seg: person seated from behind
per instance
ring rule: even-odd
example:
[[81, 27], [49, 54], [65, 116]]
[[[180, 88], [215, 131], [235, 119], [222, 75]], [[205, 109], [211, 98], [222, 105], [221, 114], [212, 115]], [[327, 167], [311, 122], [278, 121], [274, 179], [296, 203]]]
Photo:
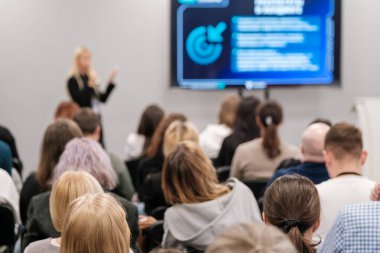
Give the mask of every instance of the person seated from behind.
[[273, 226], [262, 224], [252, 224], [244, 223], [232, 227], [224, 231], [207, 249], [205, 253], [298, 253], [289, 238], [279, 230]]
[[260, 213], [257, 203], [250, 189], [236, 179], [230, 179], [224, 184], [219, 184], [217, 178], [216, 172], [211, 162], [204, 153], [197, 143], [186, 141], [177, 145], [175, 149], [166, 157], [162, 178], [162, 187], [167, 204], [174, 205], [166, 211], [164, 221], [164, 234], [162, 244], [164, 248], [176, 248], [185, 249], [189, 247], [203, 252], [215, 239], [219, 235], [227, 228], [233, 225], [241, 223], [261, 222]]
[[164, 136], [166, 131], [171, 123], [178, 120], [183, 122], [187, 121], [186, 115], [176, 113], [172, 113], [162, 119], [153, 136], [151, 142], [138, 166], [138, 175], [137, 186], [137, 190], [140, 196], [141, 194], [141, 187], [145, 180], [147, 176], [151, 173], [156, 173], [162, 171], [162, 167], [164, 162], [163, 145]]
[[320, 123], [314, 123], [307, 128], [304, 132], [302, 138], [301, 150], [302, 156], [302, 161], [301, 165], [279, 170], [275, 172], [275, 173], [268, 183], [268, 186], [275, 180], [280, 177], [286, 175], [293, 174], [297, 174], [305, 177], [311, 180], [314, 184], [318, 184], [329, 179], [329, 176], [325, 164], [323, 150], [324, 152], [324, 143], [326, 135], [330, 128], [328, 125]]
[[59, 119], [49, 125], [45, 131], [41, 145], [40, 152], [40, 156], [37, 171], [30, 174], [25, 181], [20, 194], [20, 213], [23, 224], [27, 226], [27, 214], [29, 205], [32, 198], [37, 195], [44, 192], [50, 191], [51, 187], [53, 172], [66, 145], [69, 141], [77, 137], [82, 137], [82, 133], [77, 124], [70, 120], [64, 119]]
[[164, 110], [157, 105], [150, 105], [146, 108], [141, 116], [137, 131], [136, 133], [130, 133], [126, 139], [125, 147], [124, 149], [126, 157], [126, 161], [132, 161], [140, 158], [145, 152], [146, 148], [150, 145], [152, 137], [154, 133], [160, 122], [164, 116]]
[[15, 138], [11, 131], [7, 128], [3, 126], [0, 125], [0, 140], [8, 144], [11, 150], [13, 161], [12, 159], [13, 164], [13, 168], [16, 169], [20, 176], [21, 174], [22, 176], [23, 166], [23, 165], [18, 153], [18, 151]]
[[5, 171], [11, 176], [12, 176], [12, 169], [13, 165], [12, 160], [12, 155], [11, 150], [8, 144], [0, 140], [0, 169], [4, 170]]
[[223, 101], [219, 110], [219, 124], [212, 124], [208, 125], [204, 131], [200, 135], [200, 145], [211, 160], [217, 158], [222, 145], [224, 139], [232, 133], [232, 129], [234, 125], [235, 121], [236, 114], [237, 108], [240, 102], [240, 97], [237, 95], [228, 95]]
[[[70, 171], [61, 175], [53, 186], [52, 192], [42, 193], [50, 198], [50, 215], [55, 229], [60, 233], [64, 232], [62, 229], [64, 218], [71, 203], [76, 199], [87, 194], [103, 193], [103, 189], [95, 178], [86, 172], [80, 171], [76, 172]], [[61, 238], [50, 238], [38, 241], [32, 243], [25, 249], [24, 253], [41, 253], [39, 252], [59, 253]]]
[[[87, 172], [96, 178], [105, 191], [113, 191], [116, 187], [118, 183], [116, 174], [112, 167], [111, 162], [109, 157], [99, 143], [88, 138], [75, 138], [67, 144], [63, 153], [60, 158], [53, 175], [52, 180], [53, 185], [65, 171], [83, 171]], [[50, 215], [49, 208], [49, 197], [42, 194], [33, 198], [28, 209], [28, 221], [26, 227], [26, 232], [23, 239], [23, 247], [34, 241], [58, 236], [58, 232], [54, 229]], [[118, 199], [124, 207], [128, 215], [128, 223], [132, 232], [132, 239], [131, 244], [133, 249], [137, 248], [136, 243], [139, 233], [138, 214], [137, 207], [126, 199], [118, 196]]]
[[362, 203], [346, 206], [341, 210], [339, 212], [331, 229], [327, 235], [323, 246], [320, 251], [322, 253], [338, 252], [342, 253], [355, 252], [369, 253], [376, 252], [380, 252], [380, 202], [368, 202], [366, 203]]
[[316, 234], [321, 237], [323, 242], [335, 219], [338, 213], [344, 206], [357, 203], [370, 201], [370, 195], [375, 183], [362, 175], [362, 170], [367, 158], [367, 152], [363, 150], [363, 143], [361, 131], [353, 125], [346, 123], [340, 123], [333, 126], [327, 134], [325, 142], [325, 156], [326, 166], [331, 179], [322, 183], [317, 186], [321, 202], [322, 213], [321, 218], [321, 225]]
[[114, 197], [108, 194], [95, 194], [93, 195], [87, 195], [79, 198], [72, 203], [64, 220], [61, 244], [61, 249], [60, 253], [88, 253], [92, 252], [101, 253], [134, 253], [130, 249], [130, 231], [127, 223], [125, 222], [126, 218], [126, 214], [123, 208]]
[[279, 135], [279, 128], [283, 121], [283, 109], [277, 102], [269, 101], [262, 105], [258, 110], [256, 121], [260, 128], [261, 138], [242, 144], [238, 147], [233, 159], [231, 170], [231, 176], [239, 179], [245, 181], [260, 179], [268, 179], [272, 177], [277, 167], [283, 160], [291, 158], [299, 159], [301, 155], [298, 148], [283, 141]]
[[15, 224], [19, 224], [20, 222], [19, 207], [19, 194], [11, 176], [4, 170], [0, 169], [0, 203], [11, 207], [13, 213]]
[[58, 106], [55, 112], [54, 118], [55, 120], [62, 119], [68, 119], [72, 120], [74, 116], [80, 109], [79, 105], [77, 103], [69, 101], [62, 101]]
[[272, 184], [265, 192], [263, 218], [265, 223], [274, 225], [280, 229], [289, 236], [290, 240], [291, 240], [299, 253], [315, 253], [318, 243], [313, 243], [313, 235], [318, 228], [320, 223], [320, 201], [316, 187], [309, 179], [298, 175], [289, 175], [278, 178]]
[[[90, 108], [82, 108], [75, 114], [73, 119], [78, 125], [82, 131], [84, 137], [91, 139], [99, 143], [100, 138], [101, 128], [99, 118], [97, 114]], [[116, 173], [118, 178], [118, 184], [114, 192], [123, 197], [129, 200], [131, 200], [134, 193], [134, 189], [130, 174], [123, 161], [115, 155], [111, 153], [108, 153], [111, 161], [112, 166]]]
[[230, 166], [237, 147], [241, 144], [255, 139], [260, 136], [260, 131], [257, 125], [256, 120], [256, 113], [257, 109], [260, 104], [260, 100], [253, 96], [249, 96], [242, 99], [239, 104], [236, 113], [235, 120], [232, 133], [224, 139], [218, 156], [214, 161], [214, 165], [217, 167]]
[[[176, 149], [177, 144], [183, 141], [190, 141], [194, 142], [198, 144], [199, 135], [197, 129], [191, 122], [174, 121], [165, 132], [164, 143], [164, 153], [165, 157]], [[163, 192], [161, 187], [162, 181], [162, 172], [151, 173], [147, 176], [141, 191], [142, 193], [140, 197], [145, 204], [145, 213], [150, 214], [156, 207], [167, 207], [168, 205], [165, 200]]]

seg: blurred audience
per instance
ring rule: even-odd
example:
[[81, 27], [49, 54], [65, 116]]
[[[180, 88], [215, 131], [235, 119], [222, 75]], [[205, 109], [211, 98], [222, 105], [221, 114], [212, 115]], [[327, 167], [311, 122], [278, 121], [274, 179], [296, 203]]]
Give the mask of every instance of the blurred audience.
[[340, 209], [347, 205], [363, 202], [370, 201], [371, 191], [375, 183], [362, 175], [362, 170], [367, 158], [367, 152], [363, 150], [363, 143], [361, 131], [353, 125], [345, 123], [340, 123], [333, 126], [327, 134], [325, 142], [325, 157], [327, 169], [331, 179], [322, 183], [317, 186], [321, 202], [322, 213], [321, 220], [321, 225], [316, 234], [324, 240], [334, 221]]
[[215, 239], [221, 233], [230, 226], [244, 222], [261, 222], [260, 213], [257, 203], [251, 191], [243, 184], [235, 179], [231, 179], [225, 184], [219, 184], [217, 178], [215, 170], [211, 162], [196, 143], [190, 141], [186, 141], [177, 145], [174, 151], [170, 152], [165, 162], [162, 179], [162, 187], [167, 204], [174, 205], [166, 211], [164, 221], [164, 235], [162, 243], [164, 247], [185, 249], [190, 247], [203, 252]]
[[[52, 183], [58, 180], [61, 175], [68, 171], [83, 171], [87, 172], [96, 178], [105, 191], [114, 191], [118, 183], [116, 174], [112, 167], [110, 160], [108, 156], [98, 142], [92, 140], [87, 138], [77, 138], [70, 141], [65, 148], [54, 171]], [[37, 197], [32, 199], [28, 212], [28, 219], [26, 227], [26, 231], [23, 242], [24, 247], [34, 241], [44, 239], [51, 237], [57, 237], [57, 232], [54, 228], [51, 219], [46, 218], [49, 213], [49, 202], [46, 197], [39, 202]], [[131, 244], [133, 249], [137, 249], [136, 243], [139, 233], [138, 216], [137, 207], [126, 199], [118, 197], [119, 202], [123, 205], [128, 215], [128, 223], [132, 232], [132, 239]]]
[[150, 173], [154, 173], [162, 171], [162, 168], [164, 161], [163, 147], [164, 137], [166, 131], [172, 122], [176, 121], [180, 121], [184, 122], [188, 120], [185, 115], [176, 113], [172, 113], [162, 119], [155, 132], [153, 136], [150, 144], [146, 151], [146, 153], [142, 159], [138, 167], [138, 176], [137, 185], [134, 186], [137, 188], [139, 194], [141, 195], [141, 189], [140, 189], [146, 178]]
[[0, 141], [2, 141], [6, 143], [9, 147], [11, 151], [12, 155], [12, 158], [13, 168], [15, 168], [20, 175], [22, 175], [23, 167], [23, 165], [18, 153], [18, 151], [15, 139], [13, 135], [10, 131], [10, 130], [3, 126], [0, 126]]
[[[82, 131], [84, 137], [91, 139], [99, 143], [100, 138], [101, 128], [98, 115], [90, 108], [82, 108], [75, 114], [73, 119], [78, 125]], [[118, 184], [115, 190], [119, 195], [129, 200], [131, 200], [134, 193], [134, 189], [131, 177], [127, 168], [125, 164], [122, 160], [112, 153], [108, 153], [112, 166], [115, 171], [117, 175], [118, 180]]]
[[260, 136], [260, 132], [259, 128], [256, 123], [256, 113], [257, 109], [260, 104], [260, 100], [253, 96], [249, 96], [242, 99], [241, 100], [237, 109], [234, 124], [232, 133], [224, 139], [218, 156], [214, 162], [215, 167], [230, 166], [235, 153], [236, 148], [241, 144], [250, 141], [259, 137]]
[[15, 223], [19, 224], [20, 222], [19, 207], [19, 194], [15, 185], [10, 175], [4, 170], [0, 169], [0, 204], [4, 204], [11, 207], [13, 214]]
[[313, 242], [313, 235], [318, 228], [320, 223], [320, 201], [316, 187], [309, 179], [298, 175], [289, 175], [281, 177], [273, 182], [271, 186], [267, 190], [265, 194], [263, 218], [265, 223], [274, 225], [279, 228], [288, 235], [299, 253], [315, 253], [316, 251], [315, 247], [320, 243]]
[[276, 102], [270, 101], [260, 106], [256, 119], [257, 123], [260, 127], [261, 137], [252, 141], [240, 145], [237, 149], [233, 161], [231, 169], [231, 176], [246, 181], [260, 179], [268, 179], [272, 177], [276, 169], [283, 160], [291, 158], [300, 159], [301, 156], [298, 148], [283, 141], [279, 135], [279, 128], [283, 121], [283, 108]]
[[137, 131], [136, 133], [132, 133], [128, 135], [124, 149], [126, 157], [126, 161], [130, 161], [133, 160], [138, 159], [146, 152], [146, 148], [150, 145], [153, 135], [157, 127], [164, 116], [164, 112], [163, 109], [156, 105], [150, 105], [146, 107], [141, 116]]
[[314, 184], [318, 184], [325, 181], [329, 179], [329, 176], [325, 164], [324, 153], [323, 155], [324, 147], [324, 143], [326, 135], [330, 128], [329, 126], [323, 123], [314, 123], [307, 128], [304, 132], [302, 136], [301, 152], [302, 154], [302, 164], [293, 167], [277, 170], [268, 183], [268, 186], [275, 180], [280, 177], [286, 175], [293, 174], [297, 174], [305, 177], [311, 180]]
[[20, 194], [20, 213], [23, 224], [26, 226], [28, 205], [33, 197], [43, 192], [50, 191], [52, 184], [52, 177], [54, 169], [59, 160], [60, 157], [64, 150], [67, 143], [71, 140], [77, 137], [81, 137], [82, 133], [76, 123], [66, 119], [60, 119], [55, 122], [50, 124], [45, 131], [40, 150], [40, 158], [37, 170], [27, 177]]
[[74, 116], [80, 109], [79, 105], [74, 102], [68, 101], [64, 101], [60, 103], [57, 108], [54, 116], [55, 120], [57, 120], [61, 118], [68, 119], [72, 120]]
[[[183, 141], [191, 141], [198, 144], [198, 131], [194, 125], [188, 121], [184, 122], [180, 121], [174, 121], [165, 132], [163, 151], [166, 158], [170, 153], [174, 151], [179, 143]], [[168, 205], [165, 200], [162, 188], [161, 189], [162, 179], [162, 171], [158, 171], [160, 172], [151, 173], [147, 176], [142, 187], [141, 192], [140, 198], [145, 204], [145, 213], [150, 214], [155, 208], [162, 207], [167, 207]]]
[[232, 133], [232, 129], [235, 123], [236, 112], [240, 102], [240, 97], [237, 95], [228, 95], [223, 101], [219, 110], [219, 120], [218, 124], [209, 124], [206, 128], [200, 135], [200, 145], [211, 160], [217, 158], [221, 148], [224, 139]]
[[13, 168], [12, 155], [11, 150], [8, 144], [2, 141], [0, 141], [0, 169], [2, 169], [6, 171], [11, 177], [12, 175], [12, 166]]
[[289, 238], [273, 226], [262, 224], [250, 224], [246, 223], [237, 225], [225, 230], [207, 249], [205, 253], [232, 253], [230, 252], [239, 253], [298, 253]]
[[[93, 193], [91, 194], [99, 193], [103, 193], [103, 190], [97, 180], [88, 173], [81, 171], [76, 172], [72, 171], [69, 171], [60, 176], [53, 186], [52, 192], [43, 193], [35, 197], [33, 201], [43, 203], [49, 199], [50, 213], [45, 215], [46, 219], [51, 218], [52, 223], [57, 232], [62, 233], [64, 219], [70, 204], [76, 199], [86, 194]], [[49, 253], [60, 252], [60, 247], [61, 237], [53, 238], [49, 238], [31, 243], [24, 251], [26, 253], [37, 253], [44, 252]], [[49, 212], [49, 209], [44, 211]]]
[[93, 195], [87, 195], [79, 198], [71, 204], [63, 223], [63, 229], [60, 253], [67, 253], [92, 252], [101, 253], [125, 253], [132, 252], [130, 249], [130, 230], [126, 221], [126, 214], [123, 208], [117, 200], [110, 195], [106, 194], [97, 194]]

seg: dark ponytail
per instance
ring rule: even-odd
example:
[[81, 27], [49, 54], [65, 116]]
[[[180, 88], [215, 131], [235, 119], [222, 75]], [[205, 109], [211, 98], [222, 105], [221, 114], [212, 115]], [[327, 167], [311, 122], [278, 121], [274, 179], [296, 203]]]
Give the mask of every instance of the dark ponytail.
[[311, 181], [304, 177], [297, 175], [291, 175], [289, 176], [284, 176], [274, 181], [265, 193], [264, 202], [264, 212], [267, 222], [279, 228], [288, 235], [298, 251], [301, 253], [316, 253], [315, 247], [319, 244], [314, 244], [305, 238], [304, 234], [316, 224], [320, 217], [320, 201], [317, 189]]
[[258, 114], [261, 125], [265, 128], [262, 145], [268, 157], [271, 159], [275, 158], [281, 154], [279, 134], [278, 133], [278, 126], [282, 123], [283, 117], [283, 112], [282, 108], [278, 103], [271, 101], [264, 103], [259, 109]]

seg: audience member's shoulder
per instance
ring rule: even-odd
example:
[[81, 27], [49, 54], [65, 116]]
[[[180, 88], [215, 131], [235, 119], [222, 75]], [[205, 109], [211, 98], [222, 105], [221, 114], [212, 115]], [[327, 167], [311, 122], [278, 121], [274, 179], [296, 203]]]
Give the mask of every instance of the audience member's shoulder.
[[262, 140], [259, 138], [240, 144], [238, 147], [238, 150], [247, 151], [249, 150], [250, 152], [254, 149], [261, 149], [261, 144]]
[[[380, 210], [380, 202], [378, 201], [375, 201], [371, 202], [366, 202], [355, 204], [345, 206], [340, 212], [340, 215], [346, 218], [353, 217], [367, 217], [371, 219], [373, 219], [376, 217], [378, 221], [380, 218], [379, 214]], [[373, 215], [370, 214], [375, 214]]]
[[45, 193], [41, 193], [35, 196], [31, 199], [31, 204], [35, 205], [36, 207], [40, 207], [41, 205], [45, 203], [49, 203], [49, 199], [50, 199], [51, 192], [43, 192]]

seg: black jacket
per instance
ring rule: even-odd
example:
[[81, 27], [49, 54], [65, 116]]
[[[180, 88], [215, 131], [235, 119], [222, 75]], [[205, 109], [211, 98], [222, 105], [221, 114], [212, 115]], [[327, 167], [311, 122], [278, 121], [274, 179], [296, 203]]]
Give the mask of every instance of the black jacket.
[[89, 79], [87, 75], [81, 75], [81, 76], [77, 78], [81, 78], [83, 82], [84, 87], [80, 87], [80, 85], [77, 80], [75, 76], [73, 76], [68, 80], [67, 85], [68, 90], [71, 97], [73, 101], [77, 103], [80, 107], [92, 107], [92, 98], [96, 98], [101, 102], [105, 103], [113, 90], [115, 86], [113, 83], [109, 83], [105, 92], [95, 91], [95, 89], [88, 86], [88, 83]]
[[[23, 238], [22, 243], [22, 252], [31, 243], [38, 240], [42, 240], [51, 237], [55, 238], [60, 236], [59, 232], [55, 230], [51, 218], [49, 206], [49, 203], [51, 192], [47, 192], [41, 194], [34, 197], [30, 203], [28, 210], [28, 220], [26, 226], [26, 231]], [[126, 199], [119, 197], [115, 195], [117, 199], [121, 204], [124, 208], [127, 214], [127, 222], [129, 226], [131, 233], [131, 249], [135, 252], [140, 252], [137, 247], [137, 240], [139, 235], [138, 212], [137, 207]]]
[[20, 213], [21, 219], [23, 224], [26, 225], [28, 207], [33, 197], [47, 191], [43, 189], [43, 188], [38, 182], [36, 177], [36, 173], [34, 171], [26, 180], [23, 185], [23, 187], [20, 194], [19, 207], [20, 205]]

